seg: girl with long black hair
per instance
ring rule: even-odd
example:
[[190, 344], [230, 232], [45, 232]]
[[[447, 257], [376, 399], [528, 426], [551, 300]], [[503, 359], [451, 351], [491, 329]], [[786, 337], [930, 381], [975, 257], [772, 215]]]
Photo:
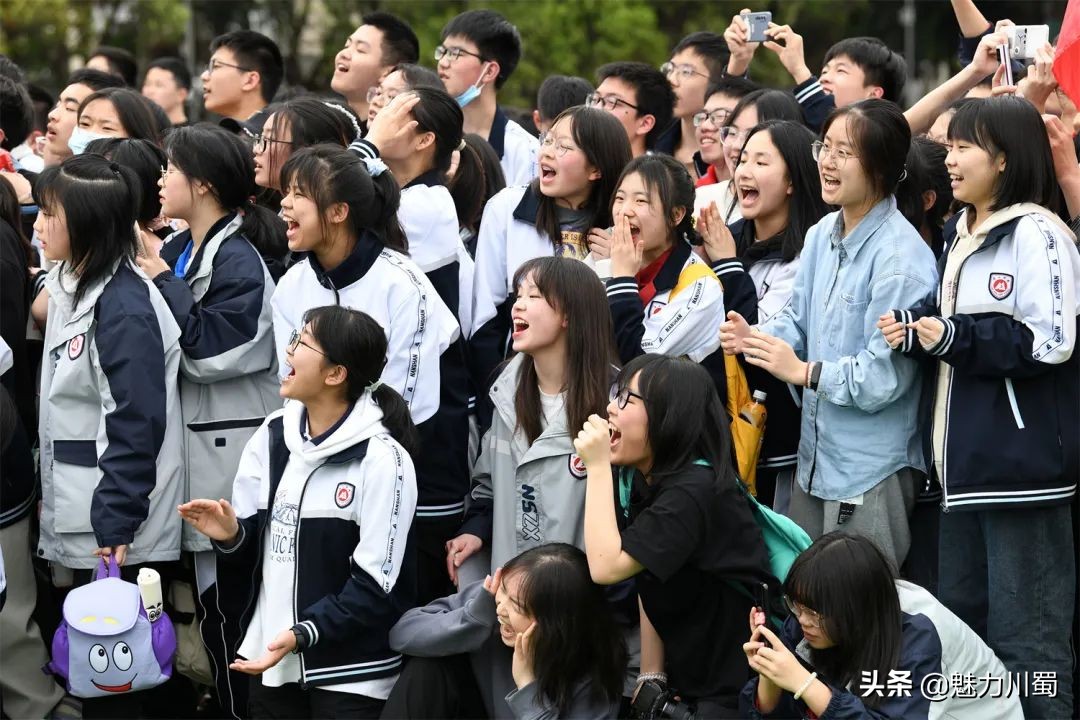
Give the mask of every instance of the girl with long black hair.
[[[406, 613], [390, 633], [391, 646], [412, 657], [386, 707], [385, 717], [426, 717], [459, 718], [476, 717], [485, 711], [479, 703], [505, 700], [506, 708], [496, 704], [496, 715], [518, 718], [577, 718], [612, 719], [618, 716], [627, 651], [602, 590], [591, 581], [588, 563], [581, 549], [565, 543], [547, 543], [524, 551], [497, 568], [493, 575], [465, 586], [457, 593]], [[513, 650], [506, 653], [513, 687], [504, 697], [483, 699], [465, 655], [496, 638], [499, 645]]]

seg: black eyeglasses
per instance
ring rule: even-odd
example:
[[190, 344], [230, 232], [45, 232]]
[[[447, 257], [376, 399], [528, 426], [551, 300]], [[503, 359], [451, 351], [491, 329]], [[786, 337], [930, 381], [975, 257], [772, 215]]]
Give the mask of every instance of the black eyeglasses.
[[301, 340], [301, 332], [297, 330], [292, 330], [287, 347], [290, 352], [295, 352], [298, 346], [302, 345], [326, 357], [326, 353]]
[[253, 149], [255, 153], [263, 153], [267, 148], [269, 143], [273, 143], [286, 144], [291, 146], [298, 144], [291, 141], [286, 141], [273, 138], [261, 134], [255, 136], [253, 140]]
[[720, 128], [730, 115], [730, 111], [726, 109], [717, 109], [710, 112], [702, 110], [696, 113], [692, 116], [692, 120], [694, 127], [699, 127], [707, 121], [711, 122], [716, 128]]
[[213, 74], [218, 69], [222, 67], [229, 67], [245, 72], [251, 71], [251, 68], [229, 63], [223, 62], [219, 60], [211, 60], [205, 68], [205, 73], [209, 75]]
[[442, 60], [444, 56], [448, 56], [450, 62], [455, 62], [462, 54], [474, 57], [482, 61], [486, 59], [482, 55], [468, 51], [463, 48], [454, 46], [448, 46], [439, 45], [434, 50], [434, 59], [438, 61]]
[[625, 409], [631, 397], [636, 398], [645, 403], [645, 397], [639, 394], [634, 392], [627, 386], [622, 388], [616, 395], [615, 398], [617, 406], [620, 410]]
[[620, 105], [639, 110], [637, 106], [613, 95], [603, 96], [599, 93], [595, 92], [587, 96], [586, 100], [586, 104], [592, 107], [603, 108], [613, 113]]

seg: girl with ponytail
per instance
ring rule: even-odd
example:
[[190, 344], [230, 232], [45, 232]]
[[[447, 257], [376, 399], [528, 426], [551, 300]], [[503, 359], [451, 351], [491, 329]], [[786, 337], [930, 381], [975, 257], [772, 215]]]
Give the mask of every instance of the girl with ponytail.
[[228, 618], [239, 628], [242, 640], [225, 659], [232, 671], [254, 676], [249, 687], [249, 717], [257, 718], [378, 717], [398, 674], [402, 658], [389, 648], [389, 631], [404, 610], [414, 605], [411, 528], [417, 501], [416, 479], [410, 454], [416, 449], [416, 434], [405, 399], [383, 381], [388, 354], [387, 337], [379, 323], [363, 312], [335, 305], [309, 309], [289, 339], [280, 396], [291, 401], [264, 421], [246, 446], [232, 488], [231, 499], [198, 499], [178, 507], [185, 522], [213, 541], [218, 561], [233, 568], [219, 579], [223, 607], [244, 609]]
[[42, 500], [38, 554], [57, 565], [87, 572], [76, 574], [76, 582], [88, 581], [99, 556], [113, 556], [129, 576], [140, 563], [176, 560], [180, 552], [180, 529], [171, 512], [183, 494], [181, 417], [176, 383], [180, 363], [179, 330], [166, 302], [134, 263], [136, 247], [135, 226], [140, 200], [140, 183], [133, 170], [94, 154], [84, 154], [47, 169], [39, 176], [34, 199], [40, 210], [34, 228], [46, 258], [58, 264], [45, 279], [49, 295], [39, 417]]
[[280, 370], [287, 374], [286, 351], [293, 332], [302, 328], [304, 312], [315, 306], [338, 305], [360, 309], [382, 326], [389, 344], [381, 381], [402, 395], [427, 450], [416, 459], [419, 488], [418, 519], [424, 524], [417, 541], [424, 560], [421, 582], [446, 583], [444, 544], [460, 523], [468, 481], [466, 454], [467, 390], [460, 353], [460, 331], [452, 313], [423, 272], [406, 254], [409, 247], [398, 218], [400, 192], [395, 178], [380, 159], [362, 159], [347, 149], [321, 145], [295, 152], [282, 169], [283, 207], [290, 250], [300, 258], [278, 284], [272, 302]]
[[724, 296], [721, 284], [710, 268], [691, 248], [702, 243], [693, 223], [694, 183], [683, 165], [666, 155], [646, 155], [631, 161], [623, 171], [611, 202], [611, 213], [614, 223], [611, 248], [611, 277], [607, 282], [607, 296], [613, 320], [619, 357], [623, 364], [644, 353], [687, 357], [699, 363], [719, 348], [719, 328], [723, 318]]

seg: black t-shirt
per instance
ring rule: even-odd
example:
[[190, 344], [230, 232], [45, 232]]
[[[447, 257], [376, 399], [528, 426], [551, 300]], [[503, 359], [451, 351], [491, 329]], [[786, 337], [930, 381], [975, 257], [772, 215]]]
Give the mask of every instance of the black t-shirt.
[[753, 600], [727, 581], [744, 583], [767, 582], [775, 588], [762, 535], [752, 516], [748, 502], [733, 482], [729, 487], [718, 487], [712, 468], [695, 465], [650, 487], [637, 475], [631, 496], [630, 524], [622, 533], [622, 549], [646, 568], [635, 578], [644, 609], [665, 645], [665, 666], [671, 685], [687, 699], [737, 697], [750, 672], [741, 645], [749, 638], [747, 619]]

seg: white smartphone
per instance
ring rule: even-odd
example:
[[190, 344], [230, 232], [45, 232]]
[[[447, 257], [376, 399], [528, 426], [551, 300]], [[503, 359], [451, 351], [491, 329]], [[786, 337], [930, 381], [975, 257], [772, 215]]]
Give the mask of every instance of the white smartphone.
[[1036, 49], [1049, 42], [1049, 25], [1020, 25], [1018, 26], [1005, 26], [1003, 30], [1009, 38], [1009, 53], [1011, 58], [1017, 60], [1034, 60]]

